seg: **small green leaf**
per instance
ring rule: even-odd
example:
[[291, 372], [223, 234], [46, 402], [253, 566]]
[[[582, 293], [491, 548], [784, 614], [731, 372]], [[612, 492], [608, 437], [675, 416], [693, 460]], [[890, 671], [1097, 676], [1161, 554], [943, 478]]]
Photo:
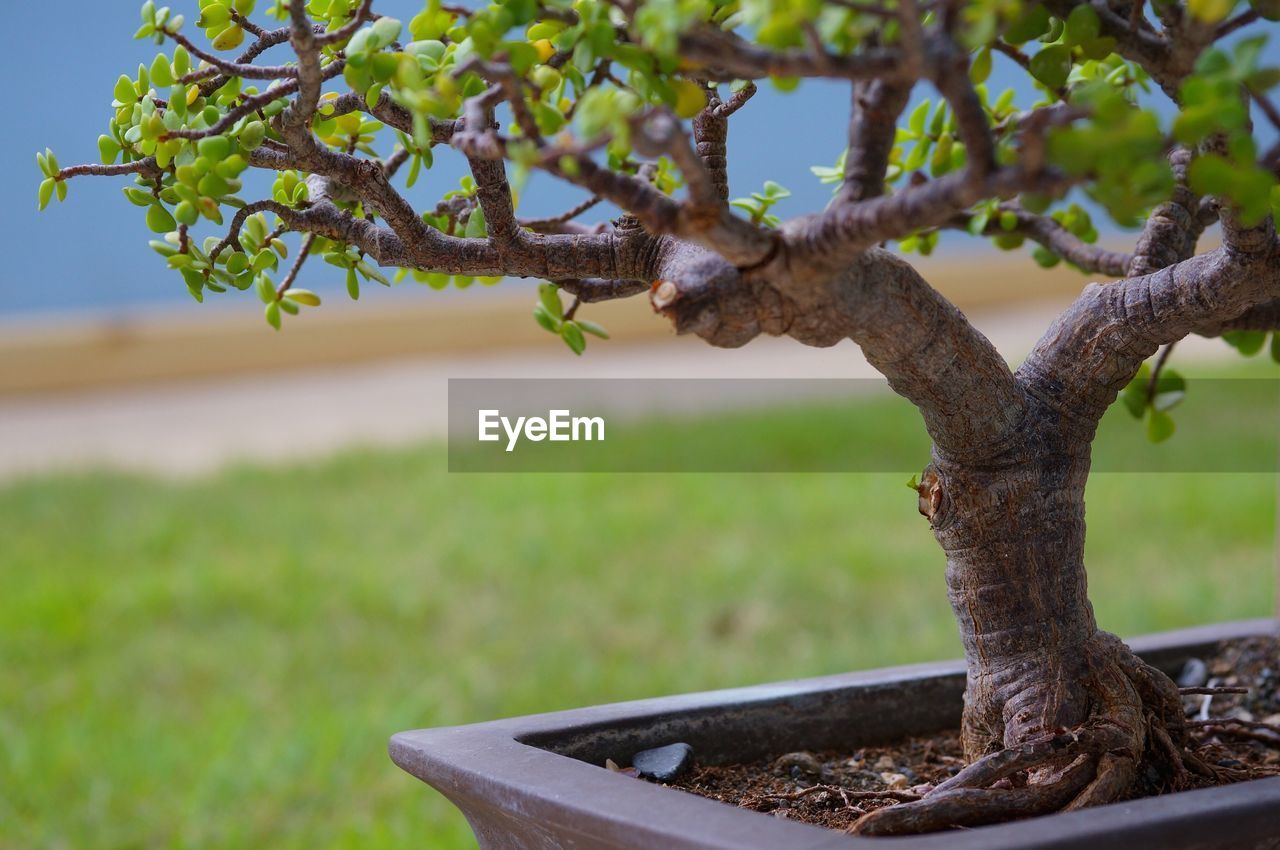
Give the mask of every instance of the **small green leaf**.
[[1070, 47], [1064, 44], [1054, 44], [1043, 47], [1030, 59], [1029, 70], [1032, 76], [1050, 89], [1057, 90], [1065, 84], [1070, 73], [1072, 60]]
[[260, 121], [253, 121], [246, 125], [239, 135], [238, 139], [241, 146], [246, 150], [252, 151], [261, 145], [266, 136], [266, 127], [264, 123]]
[[149, 70], [151, 82], [158, 88], [166, 88], [174, 85], [175, 81], [172, 72], [171, 66], [168, 60], [163, 54], [159, 54], [155, 58]]
[[113, 92], [115, 99], [121, 103], [130, 105], [136, 102], [138, 98], [134, 83], [127, 75], [121, 75], [116, 82]]
[[40, 183], [38, 190], [38, 209], [42, 211], [46, 208], [52, 197], [55, 187], [56, 180], [50, 176]]
[[273, 303], [277, 300], [275, 291], [269, 278], [264, 275], [259, 275], [256, 280], [256, 287], [257, 293], [262, 303], [267, 304]]
[[1187, 8], [1195, 18], [1206, 23], [1216, 23], [1222, 21], [1228, 16], [1235, 5], [1235, 0], [1188, 0]]
[[583, 331], [603, 339], [609, 339], [610, 335], [606, 329], [597, 323], [588, 320], [576, 319], [576, 323], [580, 326]]
[[176, 229], [176, 223], [172, 215], [158, 203], [151, 205], [147, 213], [146, 220], [147, 225], [153, 232], [160, 233], [166, 233]]
[[1005, 32], [1005, 40], [1016, 45], [1035, 39], [1049, 31], [1051, 24], [1051, 16], [1044, 6], [1038, 3], [1023, 8], [1022, 13], [1009, 26]]
[[108, 165], [113, 164], [121, 152], [122, 148], [114, 138], [106, 135], [101, 135], [98, 140], [98, 146], [101, 162]]
[[1230, 331], [1222, 334], [1222, 339], [1237, 350], [1243, 355], [1247, 357], [1255, 355], [1261, 350], [1266, 341], [1266, 331]]
[[771, 200], [779, 200], [787, 198], [791, 196], [791, 192], [777, 182], [770, 180], [766, 180], [763, 187], [765, 196]]
[[1043, 268], [1051, 268], [1057, 265], [1060, 261], [1060, 257], [1056, 254], [1038, 245], [1032, 252], [1032, 258], [1037, 264]]
[[919, 104], [911, 113], [908, 120], [908, 128], [913, 135], [917, 137], [923, 133], [925, 122], [927, 119], [930, 107], [930, 101], [926, 99]]
[[280, 304], [274, 300], [265, 305], [264, 313], [266, 321], [270, 325], [276, 330], [280, 330], [282, 322]]
[[374, 281], [384, 286], [391, 286], [391, 281], [376, 269], [364, 261], [360, 261], [355, 265], [356, 270], [362, 274], [366, 279]]
[[561, 321], [550, 314], [544, 304], [540, 302], [535, 305], [533, 311], [533, 315], [538, 325], [550, 332], [559, 334]]
[[321, 305], [321, 298], [315, 293], [309, 290], [292, 288], [285, 292], [285, 298], [302, 305], [306, 306], [317, 307]]
[[381, 17], [372, 26], [373, 34], [380, 47], [389, 46], [399, 38], [402, 30], [402, 24], [399, 20], [388, 17]]
[[239, 251], [233, 251], [226, 259], [225, 265], [228, 272], [233, 275], [240, 275], [248, 269], [250, 264], [247, 254]]
[[1096, 11], [1090, 6], [1086, 4], [1081, 4], [1072, 9], [1065, 22], [1065, 34], [1067, 43], [1073, 45], [1082, 45], [1093, 41], [1099, 37], [1100, 31], [1100, 20]]
[[554, 283], [545, 282], [538, 285], [538, 293], [540, 302], [549, 315], [558, 321], [563, 318], [563, 309], [558, 288]]
[[1202, 195], [1229, 195], [1236, 184], [1236, 169], [1228, 160], [1215, 154], [1205, 154], [1192, 161], [1188, 169], [1188, 180], [1193, 190]]
[[990, 75], [992, 68], [992, 60], [990, 48], [983, 48], [977, 54], [974, 59], [970, 68], [969, 74], [971, 82], [977, 85], [986, 81]]
[[1166, 412], [1178, 405], [1184, 399], [1186, 392], [1186, 379], [1174, 369], [1164, 368], [1157, 379], [1152, 404], [1157, 411]]
[[198, 219], [198, 212], [194, 204], [188, 201], [182, 201], [175, 207], [173, 215], [179, 223], [189, 226], [195, 225]]
[[487, 233], [486, 221], [482, 210], [477, 207], [468, 217], [464, 233], [467, 238], [484, 238]]
[[348, 268], [346, 276], [346, 286], [349, 297], [353, 300], [358, 300], [360, 295], [359, 284], [359, 280], [354, 268]]
[[561, 325], [560, 332], [561, 337], [569, 348], [577, 355], [581, 355], [585, 349], [586, 343], [581, 327], [574, 321], [566, 321]]
[[1161, 443], [1172, 436], [1176, 428], [1174, 421], [1168, 413], [1154, 409], [1148, 411], [1146, 423], [1146, 437], [1153, 443]]

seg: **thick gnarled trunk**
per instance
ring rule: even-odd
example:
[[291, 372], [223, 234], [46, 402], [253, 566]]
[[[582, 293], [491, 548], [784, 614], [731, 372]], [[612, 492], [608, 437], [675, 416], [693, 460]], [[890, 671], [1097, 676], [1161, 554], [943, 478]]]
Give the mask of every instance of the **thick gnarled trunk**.
[[1183, 750], [1185, 731], [1178, 689], [1167, 677], [1142, 662], [1115, 636], [1098, 629], [1088, 597], [1084, 562], [1085, 518], [1084, 490], [1090, 464], [1089, 445], [1061, 435], [1056, 416], [1046, 407], [1031, 400], [1015, 446], [980, 463], [956, 463], [936, 453], [919, 486], [920, 505], [947, 557], [947, 587], [964, 645], [968, 668], [962, 734], [969, 766], [920, 802], [882, 810], [860, 823], [860, 831], [873, 834], [910, 832], [969, 825], [1107, 802], [1127, 792], [1144, 765], [1168, 774], [1208, 768]]
[[932, 491], [926, 510], [938, 541], [946, 553], [948, 595], [960, 628], [969, 670], [964, 731], [965, 749], [970, 758], [1058, 729], [1071, 728], [1088, 720], [1094, 699], [1079, 684], [1088, 674], [1098, 628], [1088, 598], [1084, 561], [1084, 486], [1088, 460], [1055, 454], [972, 468], [935, 463], [925, 477]]

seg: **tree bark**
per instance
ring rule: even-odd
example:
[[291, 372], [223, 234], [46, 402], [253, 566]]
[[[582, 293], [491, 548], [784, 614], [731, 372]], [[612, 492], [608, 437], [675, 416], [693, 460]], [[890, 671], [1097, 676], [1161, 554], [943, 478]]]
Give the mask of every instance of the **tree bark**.
[[[1019, 443], [1002, 456], [976, 466], [934, 459], [922, 482], [921, 507], [947, 557], [947, 592], [961, 631], [968, 668], [962, 737], [969, 759], [1103, 720], [1119, 732], [1124, 757], [1136, 765], [1146, 745], [1145, 712], [1176, 715], [1178, 706], [1172, 683], [1133, 657], [1118, 639], [1098, 629], [1088, 595], [1084, 559], [1085, 525], [1084, 491], [1090, 464], [1089, 446], [1058, 433], [1053, 412], [1033, 402], [1029, 406]], [[1176, 717], [1168, 721], [1181, 729]]]

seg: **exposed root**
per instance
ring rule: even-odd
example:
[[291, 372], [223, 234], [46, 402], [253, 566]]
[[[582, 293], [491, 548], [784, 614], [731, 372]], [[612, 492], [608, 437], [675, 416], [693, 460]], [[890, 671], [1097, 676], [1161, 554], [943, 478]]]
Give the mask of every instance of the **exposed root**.
[[1168, 678], [1139, 660], [1115, 638], [1103, 634], [1089, 650], [1097, 654], [1088, 662], [1092, 675], [1077, 683], [1095, 696], [1089, 718], [1069, 730], [1055, 729], [1014, 740], [982, 756], [919, 799], [879, 808], [860, 818], [849, 831], [867, 835], [910, 834], [995, 823], [1024, 817], [1101, 805], [1134, 796], [1142, 786], [1179, 790], [1250, 779], [1248, 772], [1212, 764], [1199, 756], [1199, 735], [1227, 735], [1249, 738], [1280, 746], [1280, 729], [1275, 724], [1226, 718], [1187, 722], [1181, 697], [1185, 693], [1239, 693], [1239, 688], [1178, 689]]
[[952, 827], [979, 826], [1027, 816], [1047, 813], [1067, 806], [1079, 792], [1096, 777], [1096, 766], [1094, 757], [1086, 755], [1077, 758], [1065, 767], [1052, 773], [1038, 784], [1019, 788], [978, 788], [964, 787], [932, 792], [921, 800], [878, 809], [859, 820], [852, 831], [868, 835], [887, 835], [929, 832]]

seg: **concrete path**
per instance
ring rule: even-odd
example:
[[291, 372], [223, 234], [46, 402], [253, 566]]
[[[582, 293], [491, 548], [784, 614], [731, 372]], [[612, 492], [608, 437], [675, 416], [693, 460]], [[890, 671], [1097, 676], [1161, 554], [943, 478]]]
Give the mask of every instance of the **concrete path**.
[[[697, 340], [674, 337], [662, 342], [627, 347], [593, 340], [586, 355], [577, 359], [550, 337], [540, 348], [462, 359], [405, 359], [390, 362], [287, 371], [184, 383], [82, 391], [39, 397], [0, 397], [0, 481], [55, 470], [107, 467], [177, 476], [205, 474], [234, 461], [283, 462], [315, 457], [356, 445], [396, 445], [443, 438], [447, 427], [447, 379], [452, 378], [877, 378], [856, 347], [848, 342], [827, 350], [809, 349], [788, 340], [760, 339], [735, 352], [713, 349]], [[1021, 360], [1063, 305], [1060, 301], [974, 316], [975, 323], [1011, 361]], [[1178, 360], [1232, 356], [1221, 342], [1193, 338], [1178, 347]], [[703, 411], [743, 404], [727, 392], [701, 394], [693, 406]]]

